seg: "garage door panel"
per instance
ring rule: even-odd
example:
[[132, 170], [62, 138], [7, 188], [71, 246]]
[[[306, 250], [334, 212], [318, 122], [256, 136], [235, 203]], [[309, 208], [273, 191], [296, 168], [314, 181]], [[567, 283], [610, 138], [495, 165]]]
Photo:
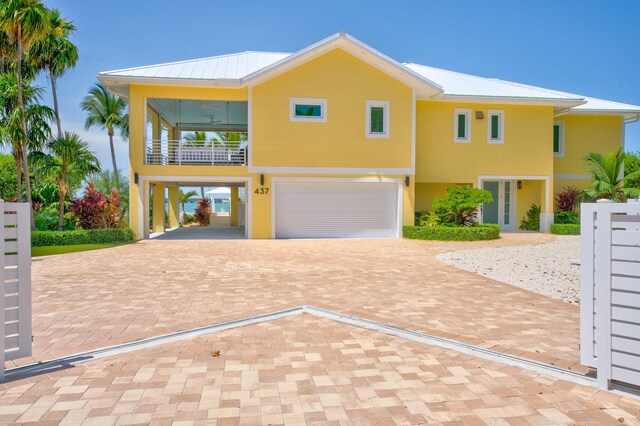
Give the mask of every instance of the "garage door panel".
[[392, 183], [300, 182], [276, 182], [275, 201], [275, 216], [276, 238], [392, 238], [398, 236], [398, 184]]

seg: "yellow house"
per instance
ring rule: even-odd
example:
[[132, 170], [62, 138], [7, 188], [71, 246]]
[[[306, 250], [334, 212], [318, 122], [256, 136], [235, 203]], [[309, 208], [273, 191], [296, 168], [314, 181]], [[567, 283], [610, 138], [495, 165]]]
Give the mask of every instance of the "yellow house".
[[553, 220], [553, 196], [567, 185], [583, 187], [589, 182], [582, 158], [587, 151], [610, 152], [623, 143], [625, 123], [640, 118], [640, 107], [601, 100], [501, 80], [478, 77], [410, 63], [399, 63], [342, 32], [295, 53], [249, 52], [99, 73], [98, 77], [110, 91], [128, 99], [130, 111], [130, 223], [138, 238], [148, 238], [152, 232], [165, 232], [165, 200], [170, 229], [178, 226], [178, 187], [227, 187], [230, 194], [230, 225], [243, 229], [246, 238], [400, 237], [403, 225], [413, 225], [415, 211], [430, 208], [432, 201], [453, 184], [469, 184], [492, 191], [495, 202], [484, 205], [478, 220], [513, 231], [532, 203], [542, 206], [541, 229], [546, 232]]

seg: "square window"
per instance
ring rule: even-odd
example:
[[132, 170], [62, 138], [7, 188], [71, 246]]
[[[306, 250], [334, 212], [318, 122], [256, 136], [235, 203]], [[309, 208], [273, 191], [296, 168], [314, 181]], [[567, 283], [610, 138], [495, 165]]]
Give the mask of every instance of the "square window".
[[327, 122], [327, 99], [307, 98], [290, 98], [290, 121], [309, 122]]
[[371, 138], [389, 138], [389, 101], [366, 101], [366, 137]]
[[471, 126], [470, 119], [471, 111], [468, 109], [454, 109], [454, 142], [459, 143], [471, 143]]

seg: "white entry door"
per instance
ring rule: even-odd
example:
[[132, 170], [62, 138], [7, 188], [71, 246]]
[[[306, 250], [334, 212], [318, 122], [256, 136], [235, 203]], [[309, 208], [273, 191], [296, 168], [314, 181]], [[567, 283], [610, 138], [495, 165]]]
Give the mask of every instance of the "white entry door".
[[274, 215], [275, 238], [392, 238], [399, 237], [399, 195], [400, 187], [399, 183], [361, 182], [275, 181], [273, 216]]
[[493, 202], [489, 203], [484, 203], [482, 209], [482, 223], [488, 223], [499, 224], [502, 230], [510, 231], [516, 229], [515, 224], [515, 181], [509, 180], [493, 180], [489, 181], [483, 181], [483, 189], [487, 190], [492, 193]]

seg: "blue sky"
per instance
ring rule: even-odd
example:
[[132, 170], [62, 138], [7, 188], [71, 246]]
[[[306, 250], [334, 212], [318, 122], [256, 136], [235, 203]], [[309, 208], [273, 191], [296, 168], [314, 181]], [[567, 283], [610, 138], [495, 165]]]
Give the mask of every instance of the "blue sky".
[[[73, 38], [80, 51], [79, 64], [58, 81], [63, 128], [79, 132], [98, 154], [105, 168], [111, 166], [106, 133], [97, 130], [83, 131], [84, 115], [79, 105], [98, 72], [108, 70], [251, 50], [294, 52], [334, 33], [343, 30], [400, 62], [408, 61], [488, 77], [493, 77], [631, 104], [640, 105], [640, 58], [638, 54], [640, 1], [452, 1], [405, 1], [401, 2], [329, 0], [318, 2], [292, 1], [172, 0], [137, 1], [127, 0], [44, 0], [47, 6], [60, 8], [79, 27]], [[627, 125], [626, 138], [628, 149], [640, 151], [640, 124]], [[127, 145], [119, 140], [116, 147], [120, 169], [128, 166]], [[42, 77], [38, 83], [48, 86], [49, 81]]]

